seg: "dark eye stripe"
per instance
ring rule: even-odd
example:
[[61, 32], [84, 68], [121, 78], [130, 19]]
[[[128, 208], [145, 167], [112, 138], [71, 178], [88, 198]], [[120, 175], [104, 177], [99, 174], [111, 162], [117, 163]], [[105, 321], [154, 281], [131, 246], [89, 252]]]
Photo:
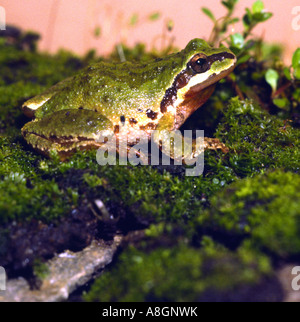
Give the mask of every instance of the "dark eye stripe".
[[235, 55], [225, 52], [217, 54], [214, 54], [210, 56], [206, 56], [203, 54], [196, 54], [188, 63], [186, 68], [182, 72], [177, 75], [173, 82], [172, 86], [167, 89], [163, 98], [160, 105], [161, 112], [164, 113], [166, 112], [169, 105], [172, 105], [177, 98], [177, 91], [182, 88], [186, 86], [191, 78], [197, 74], [206, 72], [209, 69], [213, 62], [217, 61], [222, 61], [227, 58], [234, 59]]
[[234, 55], [226, 52], [222, 52], [224, 53], [215, 54], [206, 57], [206, 56], [200, 54], [193, 57], [188, 64], [188, 67], [192, 69], [195, 73], [202, 73], [206, 72], [215, 61], [222, 61], [227, 58], [232, 59], [234, 59]]

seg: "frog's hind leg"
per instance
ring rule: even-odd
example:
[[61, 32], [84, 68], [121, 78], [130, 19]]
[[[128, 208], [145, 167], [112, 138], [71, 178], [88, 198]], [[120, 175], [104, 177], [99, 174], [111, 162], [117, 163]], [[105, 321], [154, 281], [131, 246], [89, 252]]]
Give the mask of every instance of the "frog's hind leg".
[[22, 133], [26, 141], [35, 149], [45, 155], [49, 155], [50, 152], [54, 150], [58, 153], [61, 159], [65, 159], [77, 150], [97, 149], [103, 145], [98, 139], [101, 134], [113, 134], [113, 124], [104, 116], [97, 112], [90, 110], [59, 110], [50, 115], [45, 116], [42, 120], [35, 120], [26, 124], [22, 129]]
[[[154, 133], [153, 138], [155, 142], [160, 148], [164, 147], [164, 152], [173, 159], [179, 162], [183, 161], [188, 164], [196, 158], [202, 153], [206, 150], [220, 150], [225, 153], [230, 152], [226, 145], [219, 141], [219, 139], [214, 138], [210, 138], [204, 137], [202, 140], [194, 139], [191, 141], [186, 141], [179, 131], [173, 131], [174, 117], [171, 113], [166, 113], [163, 117], [163, 121], [158, 125], [157, 129]], [[175, 144], [177, 143], [181, 142], [181, 144]]]

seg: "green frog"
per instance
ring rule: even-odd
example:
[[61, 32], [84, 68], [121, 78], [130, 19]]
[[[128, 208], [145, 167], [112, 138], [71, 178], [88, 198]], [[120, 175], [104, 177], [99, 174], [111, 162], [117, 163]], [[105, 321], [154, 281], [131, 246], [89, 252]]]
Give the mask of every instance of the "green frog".
[[[170, 143], [170, 136], [164, 135], [165, 131], [177, 131], [189, 116], [205, 103], [213, 92], [217, 82], [228, 75], [234, 69], [236, 62], [236, 56], [226, 47], [212, 48], [203, 39], [192, 39], [182, 51], [147, 62], [125, 62], [121, 63], [101, 62], [95, 64], [84, 69], [74, 76], [64, 80], [50, 88], [41, 94], [25, 102], [22, 109], [26, 115], [35, 119], [22, 127], [22, 133], [25, 139], [33, 148], [46, 155], [52, 150], [56, 150], [62, 159], [66, 158], [79, 149], [102, 148], [106, 145], [98, 140], [99, 133], [113, 133], [118, 139], [119, 133], [127, 133], [127, 143], [128, 149], [134, 145], [141, 132], [160, 146]], [[204, 149], [221, 149], [226, 153], [227, 147], [217, 139], [204, 138]], [[196, 140], [193, 139], [190, 158], [195, 157], [198, 148]], [[174, 153], [170, 156], [175, 158]]]

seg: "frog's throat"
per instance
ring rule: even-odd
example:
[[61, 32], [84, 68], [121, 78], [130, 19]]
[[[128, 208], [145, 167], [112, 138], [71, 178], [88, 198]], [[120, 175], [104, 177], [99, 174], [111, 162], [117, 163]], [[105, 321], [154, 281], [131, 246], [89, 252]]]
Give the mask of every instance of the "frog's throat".
[[167, 90], [161, 102], [160, 108], [162, 113], [168, 112], [168, 107], [177, 107], [184, 101], [185, 97], [198, 93], [204, 89], [219, 81], [221, 79], [225, 77], [232, 72], [235, 67], [236, 63], [236, 58], [233, 54], [226, 52], [221, 53], [212, 55], [207, 58], [208, 59], [210, 68], [206, 72], [202, 73], [197, 73], [193, 72], [189, 66], [179, 74], [175, 78], [171, 87], [167, 89]]

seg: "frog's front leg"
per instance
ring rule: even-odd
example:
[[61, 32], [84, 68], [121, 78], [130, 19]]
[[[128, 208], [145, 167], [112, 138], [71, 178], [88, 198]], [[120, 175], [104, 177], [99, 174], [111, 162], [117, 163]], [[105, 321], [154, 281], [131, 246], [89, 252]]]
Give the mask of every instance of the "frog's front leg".
[[153, 138], [155, 142], [160, 148], [163, 147], [163, 152], [164, 152], [173, 159], [179, 162], [184, 161], [188, 164], [190, 161], [194, 161], [204, 150], [212, 149], [213, 150], [221, 149], [226, 154], [229, 150], [225, 144], [221, 143], [218, 139], [204, 137], [202, 141], [201, 139], [185, 140], [183, 136], [177, 131], [173, 131], [175, 120], [175, 116], [171, 113], [166, 113], [162, 118], [159, 123], [154, 133]]
[[113, 124], [106, 117], [95, 111], [82, 109], [76, 110], [60, 110], [46, 116], [39, 120], [35, 120], [26, 124], [22, 129], [22, 133], [25, 139], [29, 144], [42, 153], [48, 155], [51, 150], [56, 150], [61, 158], [63, 159], [71, 154], [76, 150], [81, 149], [88, 149], [102, 147], [103, 143], [97, 141], [102, 130], [102, 134], [109, 133], [113, 133]]

